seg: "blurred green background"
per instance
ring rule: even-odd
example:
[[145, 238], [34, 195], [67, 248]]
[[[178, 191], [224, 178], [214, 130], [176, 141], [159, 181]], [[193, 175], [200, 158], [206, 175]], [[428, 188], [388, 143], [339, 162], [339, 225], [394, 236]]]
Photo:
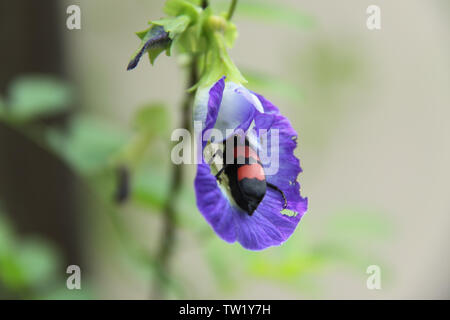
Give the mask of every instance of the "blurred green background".
[[[348, 0], [344, 1], [240, 0], [234, 19], [240, 34], [231, 55], [249, 81], [248, 87], [266, 96], [288, 116], [299, 134], [298, 155], [304, 171], [299, 177], [303, 194], [309, 198], [309, 209], [293, 236], [283, 245], [260, 252], [247, 251], [219, 240], [197, 210], [192, 185], [196, 166], [186, 166], [184, 183], [176, 202], [176, 237], [169, 269], [161, 271], [155, 254], [160, 244], [163, 219], [161, 212], [168, 195], [170, 175], [170, 132], [178, 125], [186, 78], [181, 59], [162, 55], [152, 67], [145, 58], [134, 71], [126, 72], [127, 61], [139, 43], [134, 31], [144, 29], [148, 20], [162, 17], [163, 0], [6, 1], [2, 0], [0, 7], [0, 56], [2, 63], [0, 75], [0, 298], [41, 299], [147, 299], [151, 297], [201, 299], [337, 299], [450, 298], [449, 212], [450, 130], [446, 121], [450, 115], [450, 49], [449, 6], [447, 1], [380, 1], [382, 30], [371, 31], [366, 28], [366, 9], [372, 1]], [[72, 3], [81, 6], [82, 30], [66, 29], [66, 7]], [[66, 267], [77, 264], [82, 270], [81, 290], [66, 289]], [[382, 290], [369, 290], [366, 285], [368, 265], [378, 265], [381, 269]], [[128, 186], [118, 174], [122, 163], [140, 151], [145, 146], [141, 161], [133, 161]], [[119, 185], [130, 190], [130, 200], [119, 205], [114, 199]], [[215, 9], [226, 8], [229, 1], [209, 0]], [[164, 286], [163, 295], [154, 294], [156, 279]]]

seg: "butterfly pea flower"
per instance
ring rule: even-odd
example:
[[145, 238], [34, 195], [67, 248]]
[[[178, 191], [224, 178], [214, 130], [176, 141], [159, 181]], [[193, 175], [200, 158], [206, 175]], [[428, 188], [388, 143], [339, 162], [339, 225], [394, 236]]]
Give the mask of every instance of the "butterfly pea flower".
[[[193, 120], [202, 123], [202, 142], [199, 146], [201, 153], [194, 183], [197, 205], [201, 213], [219, 237], [230, 243], [238, 241], [244, 248], [251, 250], [260, 250], [283, 243], [291, 236], [307, 208], [307, 199], [300, 196], [300, 186], [296, 178], [302, 170], [299, 161], [294, 154], [297, 136], [288, 119], [281, 114], [278, 108], [262, 96], [254, 93], [242, 86], [222, 78], [210, 87], [198, 89], [194, 103]], [[215, 155], [206, 152], [213, 143], [227, 145], [228, 140], [238, 136], [237, 143], [231, 151], [234, 163], [226, 167], [231, 169], [222, 172]], [[276, 150], [278, 154], [278, 170], [270, 170], [271, 163], [263, 163], [257, 154], [265, 147], [261, 144], [262, 136], [261, 132], [265, 132], [266, 142], [265, 146], [269, 152]], [[251, 181], [250, 189], [242, 184], [241, 173]], [[250, 201], [255, 190], [264, 196], [255, 202]], [[238, 132], [246, 132], [244, 145]], [[250, 202], [242, 204], [239, 193]], [[209, 134], [213, 129], [220, 134], [214, 136]], [[222, 158], [222, 168], [228, 163]], [[239, 164], [239, 153], [244, 162]], [[212, 141], [218, 135], [221, 139]], [[278, 139], [270, 139], [276, 134]], [[229, 149], [225, 146], [225, 153]]]

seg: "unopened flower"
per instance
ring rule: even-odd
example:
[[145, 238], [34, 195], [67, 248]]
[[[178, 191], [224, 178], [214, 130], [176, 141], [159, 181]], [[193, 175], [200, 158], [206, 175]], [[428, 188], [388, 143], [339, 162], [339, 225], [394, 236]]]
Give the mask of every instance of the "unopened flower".
[[[207, 221], [222, 239], [231, 243], [238, 241], [245, 249], [258, 250], [283, 243], [290, 237], [307, 208], [307, 199], [301, 197], [297, 177], [301, 170], [299, 160], [294, 156], [297, 134], [286, 117], [282, 116], [278, 108], [263, 97], [253, 93], [244, 87], [222, 78], [211, 87], [198, 90], [194, 104], [194, 120], [203, 123], [201, 149], [202, 153], [194, 184], [198, 208]], [[271, 163], [263, 160], [259, 153], [271, 154], [275, 152], [278, 157], [277, 167], [274, 171]], [[218, 152], [208, 154], [208, 147], [214, 144], [221, 147]], [[215, 134], [210, 132], [216, 130]]]

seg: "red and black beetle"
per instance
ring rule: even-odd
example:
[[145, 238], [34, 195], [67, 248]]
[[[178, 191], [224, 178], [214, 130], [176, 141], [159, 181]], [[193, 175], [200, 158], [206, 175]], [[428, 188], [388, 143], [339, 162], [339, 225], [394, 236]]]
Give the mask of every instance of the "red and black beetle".
[[[247, 139], [245, 139], [245, 143], [241, 143], [239, 138], [235, 135], [233, 147], [233, 163], [225, 163], [216, 175], [216, 179], [221, 182], [220, 175], [224, 172], [228, 178], [229, 185], [231, 192], [233, 198], [239, 207], [245, 211], [251, 216], [266, 194], [267, 187], [274, 189], [280, 193], [284, 201], [283, 209], [287, 208], [287, 201], [283, 191], [276, 186], [266, 181], [264, 169], [256, 151], [252, 148]], [[222, 158], [227, 160], [227, 142], [223, 141], [224, 150]]]

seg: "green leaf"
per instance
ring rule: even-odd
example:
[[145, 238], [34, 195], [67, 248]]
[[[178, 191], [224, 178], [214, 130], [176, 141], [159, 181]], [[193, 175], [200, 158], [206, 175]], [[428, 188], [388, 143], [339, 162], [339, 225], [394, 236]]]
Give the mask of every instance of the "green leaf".
[[28, 239], [27, 242], [20, 245], [20, 249], [16, 254], [19, 268], [23, 278], [23, 281], [29, 286], [36, 286], [49, 280], [57, 273], [57, 268], [59, 264], [59, 258], [54, 250], [46, 243], [37, 239]]
[[165, 174], [155, 168], [147, 167], [137, 171], [133, 179], [132, 194], [133, 201], [137, 204], [153, 210], [160, 210], [163, 208], [167, 195], [167, 190], [170, 188]]
[[17, 290], [39, 286], [54, 278], [60, 261], [56, 251], [47, 243], [39, 239], [32, 239], [28, 238], [25, 242], [18, 242], [10, 226], [9, 222], [0, 212], [0, 282], [4, 284], [8, 289]]
[[170, 123], [167, 109], [161, 104], [150, 104], [150, 105], [140, 108], [135, 116], [134, 123], [134, 127], [136, 131], [134, 135], [122, 149], [119, 154], [115, 156], [114, 161], [116, 164], [123, 165], [133, 170], [137, 167], [142, 160], [150, 144], [155, 137], [160, 137], [167, 138]]
[[68, 135], [56, 130], [50, 131], [48, 135], [48, 141], [51, 147], [71, 164], [76, 169], [83, 173], [91, 173], [102, 169], [110, 165], [113, 158], [123, 147], [130, 137], [128, 133], [118, 130], [114, 125], [93, 117], [83, 117], [75, 118], [70, 125]]
[[166, 107], [161, 103], [154, 104], [150, 104], [143, 107], [138, 110], [135, 116], [134, 123], [135, 128], [139, 131], [150, 133], [154, 135], [158, 135], [161, 133], [166, 134], [170, 126], [170, 121], [168, 112]]
[[46, 116], [64, 111], [68, 108], [72, 100], [72, 90], [67, 84], [52, 76], [44, 75], [29, 75], [16, 78], [9, 87], [9, 99], [8, 103], [9, 107], [8, 113], [17, 118], [23, 119], [27, 119], [39, 116]]
[[5, 218], [1, 212], [0, 213], [0, 258], [10, 252], [14, 250], [13, 243], [13, 234], [9, 224], [9, 221]]
[[24, 288], [26, 285], [26, 281], [24, 277], [20, 266], [15, 258], [13, 253], [10, 253], [7, 255], [0, 256], [0, 280], [4, 286], [9, 289], [16, 290]]

